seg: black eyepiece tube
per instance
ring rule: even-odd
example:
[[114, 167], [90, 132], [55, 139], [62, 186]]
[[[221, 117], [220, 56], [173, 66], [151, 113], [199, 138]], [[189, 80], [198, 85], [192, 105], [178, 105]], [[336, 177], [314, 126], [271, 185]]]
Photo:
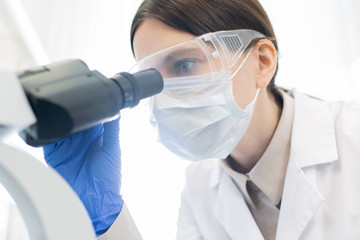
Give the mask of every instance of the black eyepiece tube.
[[115, 81], [123, 91], [124, 105], [123, 107], [133, 107], [137, 105], [140, 100], [151, 96], [162, 91], [164, 85], [162, 77], [159, 72], [155, 69], [150, 69], [142, 71], [132, 74], [125, 72], [120, 73], [116, 75], [111, 79]]

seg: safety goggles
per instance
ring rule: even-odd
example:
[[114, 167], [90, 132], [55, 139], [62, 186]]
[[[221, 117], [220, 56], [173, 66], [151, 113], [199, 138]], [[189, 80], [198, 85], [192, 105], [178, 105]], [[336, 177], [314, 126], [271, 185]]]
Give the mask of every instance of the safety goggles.
[[228, 75], [232, 78], [241, 67], [247, 56], [245, 53], [251, 51], [246, 51], [254, 40], [265, 38], [263, 34], [253, 30], [241, 29], [243, 30], [222, 31], [205, 34], [192, 39], [159, 51], [148, 56], [137, 63], [130, 71], [133, 72], [154, 68], [160, 72], [164, 80], [164, 92], [169, 95], [176, 97], [182, 97], [200, 92], [208, 92], [217, 86], [221, 85], [220, 81], [225, 81], [230, 78], [223, 78], [218, 76]]

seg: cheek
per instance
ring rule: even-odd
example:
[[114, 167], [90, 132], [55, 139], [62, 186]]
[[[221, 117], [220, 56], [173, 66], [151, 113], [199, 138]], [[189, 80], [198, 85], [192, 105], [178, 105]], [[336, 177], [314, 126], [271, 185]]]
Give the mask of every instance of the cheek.
[[256, 80], [254, 72], [246, 67], [246, 63], [243, 67], [232, 80], [233, 82], [233, 95], [236, 102], [241, 109], [244, 109], [253, 99], [256, 93]]

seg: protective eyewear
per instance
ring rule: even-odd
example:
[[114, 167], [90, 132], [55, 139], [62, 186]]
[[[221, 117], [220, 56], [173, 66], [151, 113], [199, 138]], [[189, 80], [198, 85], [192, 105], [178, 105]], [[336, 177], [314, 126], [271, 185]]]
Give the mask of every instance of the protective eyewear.
[[[252, 42], [266, 37], [262, 34], [253, 30], [241, 29], [243, 30], [222, 31], [204, 34], [193, 39], [170, 47], [149, 55], [137, 63], [131, 70], [131, 72], [139, 71], [151, 68], [155, 68], [160, 72], [164, 79], [164, 92], [169, 95], [176, 97], [181, 97], [201, 91], [211, 91], [212, 88], [221, 85], [219, 75], [224, 76], [224, 74], [230, 75], [231, 79], [241, 67], [242, 64], [246, 59], [250, 51], [246, 51]], [[238, 60], [242, 58], [243, 62]]]

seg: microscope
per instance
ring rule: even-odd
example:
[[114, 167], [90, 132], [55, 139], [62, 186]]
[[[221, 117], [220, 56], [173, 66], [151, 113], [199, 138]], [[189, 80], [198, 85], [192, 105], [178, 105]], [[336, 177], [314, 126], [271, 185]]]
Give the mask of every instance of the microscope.
[[59, 174], [25, 152], [3, 143], [1, 139], [13, 132], [17, 132], [30, 146], [41, 146], [61, 139], [91, 127], [102, 122], [110, 120], [118, 115], [121, 109], [136, 106], [140, 100], [161, 92], [163, 88], [163, 79], [157, 70], [151, 69], [131, 74], [126, 72], [117, 74], [111, 78], [106, 77], [96, 70], [90, 70], [84, 62], [78, 59], [70, 59], [26, 70], [16, 74], [5, 69], [0, 69], [0, 181], [8, 191], [16, 203], [23, 217], [28, 230], [30, 239], [58, 240], [67, 239], [85, 240], [95, 239], [95, 235], [91, 221], [84, 207], [74, 191]]

